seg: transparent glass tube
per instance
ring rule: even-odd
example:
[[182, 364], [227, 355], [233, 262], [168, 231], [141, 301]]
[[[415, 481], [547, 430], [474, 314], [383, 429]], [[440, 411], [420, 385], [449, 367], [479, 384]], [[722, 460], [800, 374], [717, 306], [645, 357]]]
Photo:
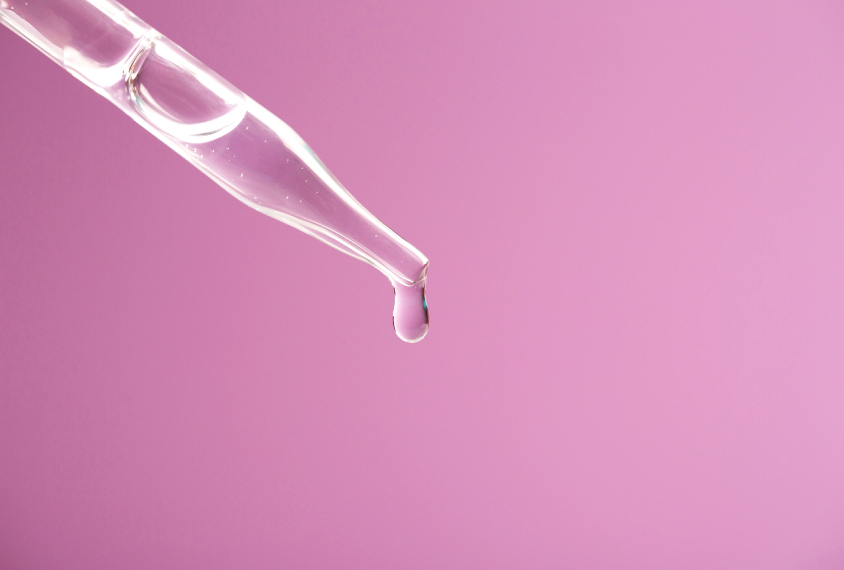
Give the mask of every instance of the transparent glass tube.
[[246, 205], [297, 228], [350, 255], [375, 266], [391, 280], [396, 292], [394, 323], [398, 336], [411, 343], [422, 339], [429, 328], [425, 290], [428, 261], [423, 254], [383, 224], [358, 203], [289, 126], [119, 4], [111, 0], [0, 0], [0, 21], [119, 108]]

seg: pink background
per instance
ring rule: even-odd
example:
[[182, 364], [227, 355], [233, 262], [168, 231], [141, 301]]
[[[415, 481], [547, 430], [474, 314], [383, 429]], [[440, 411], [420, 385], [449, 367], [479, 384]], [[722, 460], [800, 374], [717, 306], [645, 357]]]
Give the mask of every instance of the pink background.
[[402, 344], [391, 329], [392, 289], [378, 272], [236, 202], [145, 131], [9, 31], [0, 28], [0, 566], [4, 570], [43, 569], [677, 569], [746, 568], [823, 570], [844, 567], [844, 9], [835, 2], [456, 2], [127, 0], [126, 5], [296, 128], [362, 203], [430, 258], [430, 336], [418, 345]]

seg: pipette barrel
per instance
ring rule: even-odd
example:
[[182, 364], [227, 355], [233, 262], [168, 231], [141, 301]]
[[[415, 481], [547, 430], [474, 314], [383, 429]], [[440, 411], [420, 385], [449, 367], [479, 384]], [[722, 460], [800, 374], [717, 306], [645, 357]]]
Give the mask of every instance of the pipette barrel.
[[[423, 293], [428, 261], [423, 254], [384, 225], [357, 202], [290, 127], [119, 4], [111, 0], [0, 0], [0, 21], [119, 108], [245, 204], [297, 228], [350, 255], [371, 264], [387, 275], [396, 287], [421, 286]], [[424, 318], [427, 331], [427, 311]]]

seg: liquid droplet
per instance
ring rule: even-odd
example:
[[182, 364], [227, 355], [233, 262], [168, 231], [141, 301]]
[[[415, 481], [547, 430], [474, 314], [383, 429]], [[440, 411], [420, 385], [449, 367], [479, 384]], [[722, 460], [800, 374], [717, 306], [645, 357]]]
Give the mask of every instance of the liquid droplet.
[[429, 327], [429, 318], [425, 294], [426, 278], [409, 286], [393, 282], [395, 293], [395, 302], [393, 314], [393, 322], [396, 333], [404, 342], [414, 343], [420, 341], [425, 337]]

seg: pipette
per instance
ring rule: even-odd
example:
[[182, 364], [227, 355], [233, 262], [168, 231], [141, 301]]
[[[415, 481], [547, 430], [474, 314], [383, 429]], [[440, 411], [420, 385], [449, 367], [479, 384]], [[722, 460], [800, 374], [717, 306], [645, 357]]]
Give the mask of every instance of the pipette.
[[410, 343], [423, 339], [429, 326], [425, 290], [428, 262], [424, 255], [369, 213], [332, 175], [303, 140], [290, 127], [114, 0], [0, 0], [0, 21], [120, 109], [246, 205], [293, 226], [343, 252], [373, 265], [390, 279], [396, 292], [393, 319], [397, 336]]

